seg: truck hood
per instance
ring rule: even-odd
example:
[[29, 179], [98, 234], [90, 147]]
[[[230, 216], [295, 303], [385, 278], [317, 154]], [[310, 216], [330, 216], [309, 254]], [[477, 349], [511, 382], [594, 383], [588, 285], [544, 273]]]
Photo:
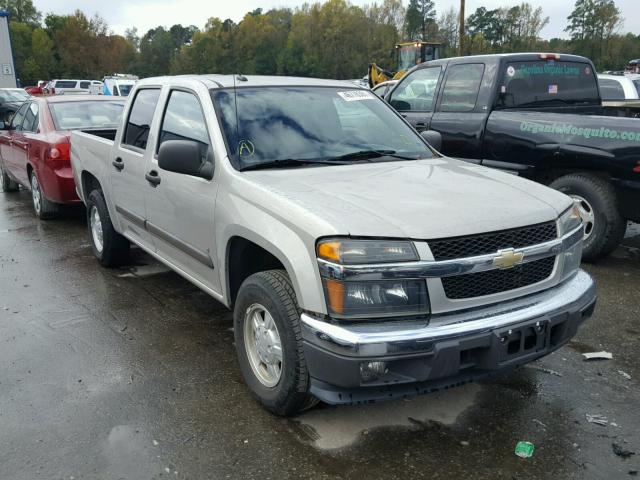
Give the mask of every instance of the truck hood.
[[[421, 239], [443, 238], [519, 227], [554, 220], [571, 205], [571, 199], [561, 193], [536, 183], [499, 171], [448, 158], [436, 158], [424, 160], [342, 165], [246, 172], [247, 179], [255, 183], [261, 201], [257, 205], [289, 224], [304, 224], [314, 236], [339, 235], [393, 237]], [[274, 202], [265, 201], [271, 196]]]

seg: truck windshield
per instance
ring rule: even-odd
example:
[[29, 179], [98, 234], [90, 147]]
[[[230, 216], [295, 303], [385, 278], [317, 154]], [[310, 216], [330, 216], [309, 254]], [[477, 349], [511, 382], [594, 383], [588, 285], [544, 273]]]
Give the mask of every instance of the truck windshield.
[[[314, 163], [323, 164], [328, 160], [349, 157], [370, 161], [397, 160], [401, 157], [420, 158], [430, 158], [432, 153], [423, 140], [392, 111], [390, 107], [370, 91], [350, 88], [277, 86], [279, 87], [246, 87], [236, 88], [238, 98], [234, 98], [234, 89], [215, 89], [211, 93], [225, 139], [230, 158], [236, 168], [253, 168], [262, 163], [267, 164], [280, 161], [283, 167], [297, 160], [301, 165]], [[370, 157], [362, 152], [374, 151], [379, 154]], [[391, 155], [378, 155], [383, 151]]]
[[585, 63], [564, 61], [538, 60], [540, 61], [511, 62], [504, 65], [501, 80], [498, 85], [498, 94], [496, 106], [500, 108], [525, 107], [585, 104], [600, 104], [597, 79], [590, 65]]

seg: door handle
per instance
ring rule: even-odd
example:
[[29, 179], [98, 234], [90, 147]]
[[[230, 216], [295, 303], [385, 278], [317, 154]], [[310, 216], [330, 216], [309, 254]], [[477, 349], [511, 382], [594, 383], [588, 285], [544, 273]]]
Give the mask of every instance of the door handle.
[[119, 171], [120, 171], [124, 168], [124, 164], [122, 158], [118, 157], [113, 161], [112, 160], [112, 165]]
[[156, 170], [152, 170], [145, 174], [145, 178], [154, 188], [158, 185], [160, 184], [161, 180]]

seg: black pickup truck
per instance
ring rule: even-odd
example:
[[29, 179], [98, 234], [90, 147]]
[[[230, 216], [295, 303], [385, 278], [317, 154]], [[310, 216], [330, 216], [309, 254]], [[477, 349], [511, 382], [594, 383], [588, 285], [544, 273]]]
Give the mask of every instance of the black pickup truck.
[[526, 53], [459, 57], [426, 62], [412, 69], [384, 98], [419, 131], [438, 131], [441, 138], [440, 149], [445, 155], [504, 170], [548, 185], [566, 193], [576, 200], [585, 223], [584, 260], [592, 260], [610, 253], [623, 238], [628, 220], [640, 222], [640, 119], [614, 116], [603, 109], [596, 75], [592, 62], [582, 56]]

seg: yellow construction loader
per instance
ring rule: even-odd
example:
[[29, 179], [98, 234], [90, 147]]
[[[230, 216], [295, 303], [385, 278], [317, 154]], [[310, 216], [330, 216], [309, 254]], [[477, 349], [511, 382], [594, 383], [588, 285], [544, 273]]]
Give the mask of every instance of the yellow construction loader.
[[393, 79], [397, 80], [403, 77], [410, 68], [426, 61], [435, 60], [441, 58], [441, 44], [436, 42], [416, 41], [411, 42], [400, 43], [395, 45], [397, 60], [397, 70], [393, 72], [386, 70], [374, 63], [369, 64], [368, 77], [369, 85], [371, 88], [380, 83]]

